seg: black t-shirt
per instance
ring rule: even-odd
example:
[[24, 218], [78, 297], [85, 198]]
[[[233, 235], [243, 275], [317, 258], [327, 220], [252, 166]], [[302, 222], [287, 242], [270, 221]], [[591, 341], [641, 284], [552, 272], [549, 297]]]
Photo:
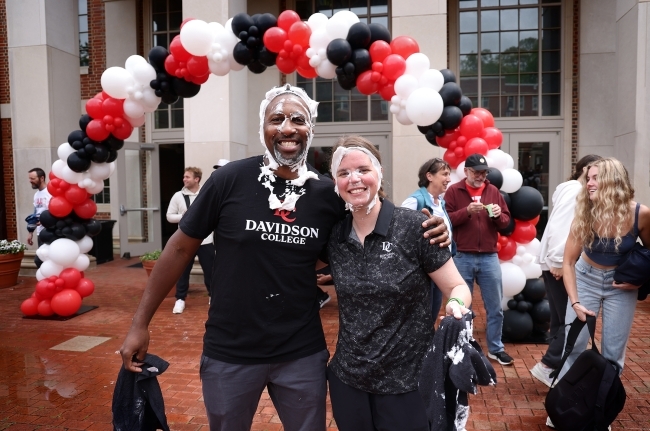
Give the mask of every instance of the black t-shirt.
[[[332, 181], [319, 174], [319, 180], [309, 179], [303, 187], [294, 188], [294, 192], [304, 192], [297, 202], [295, 211], [270, 210], [268, 200], [270, 192], [259, 180], [263, 158], [258, 156], [230, 163], [214, 172], [202, 187], [201, 192], [181, 220], [179, 227], [187, 235], [197, 239], [207, 237], [213, 230], [216, 254], [213, 276], [212, 298], [206, 328], [203, 353], [210, 358], [230, 363], [249, 364], [284, 362], [308, 356], [326, 348], [316, 296], [315, 263], [325, 248], [332, 228], [344, 215], [343, 201], [335, 194]], [[274, 192], [281, 201], [288, 182], [276, 176]]]
[[431, 343], [433, 326], [429, 301], [430, 280], [428, 273], [435, 271], [451, 258], [450, 249], [429, 244], [429, 240], [423, 237], [422, 222], [427, 219], [423, 214], [409, 209], [397, 208], [388, 200], [383, 200], [375, 228], [365, 239], [363, 247], [353, 230], [351, 214], [335, 226], [329, 241], [328, 251], [339, 304], [340, 324], [336, 352], [330, 364], [331, 369], [341, 381], [362, 391], [379, 394], [398, 394], [416, 390], [424, 354]]

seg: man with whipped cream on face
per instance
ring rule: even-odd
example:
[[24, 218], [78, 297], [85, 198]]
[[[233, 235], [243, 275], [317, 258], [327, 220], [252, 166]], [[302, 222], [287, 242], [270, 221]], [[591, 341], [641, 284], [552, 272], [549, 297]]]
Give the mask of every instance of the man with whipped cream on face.
[[[287, 84], [268, 91], [260, 107], [260, 139], [266, 150], [264, 155], [231, 162], [212, 173], [193, 204], [184, 215], [175, 234], [171, 237], [149, 279], [129, 332], [120, 351], [126, 369], [138, 373], [149, 344], [148, 325], [155, 312], [206, 236], [213, 232], [216, 252], [212, 279], [220, 280], [213, 290], [200, 366], [203, 394], [210, 430], [249, 431], [262, 391], [267, 389], [286, 431], [325, 431], [326, 365], [329, 357], [319, 316], [315, 269], [325, 249], [331, 229], [344, 215], [344, 204], [334, 191], [334, 183], [305, 162], [312, 139], [318, 104], [301, 89]], [[443, 221], [434, 218], [424, 223], [438, 227], [424, 234], [444, 246], [449, 243]]]

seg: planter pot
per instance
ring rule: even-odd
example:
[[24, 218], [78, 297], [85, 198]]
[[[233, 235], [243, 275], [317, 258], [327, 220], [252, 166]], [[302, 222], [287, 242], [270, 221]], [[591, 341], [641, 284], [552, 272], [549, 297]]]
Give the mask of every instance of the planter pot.
[[147, 276], [150, 276], [152, 270], [157, 261], [155, 260], [146, 260], [142, 261], [143, 268], [144, 268], [147, 274]]
[[0, 255], [0, 288], [7, 288], [16, 285], [18, 281], [18, 276], [24, 254], [24, 252], [13, 254], [4, 254]]

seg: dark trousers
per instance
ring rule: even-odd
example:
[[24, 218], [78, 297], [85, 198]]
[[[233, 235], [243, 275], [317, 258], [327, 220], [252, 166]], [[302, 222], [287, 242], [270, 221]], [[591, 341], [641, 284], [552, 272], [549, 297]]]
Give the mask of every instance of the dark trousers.
[[[38, 256], [39, 255], [35, 255], [34, 258], [34, 262], [38, 270], [40, 268], [43, 262]], [[43, 243], [41, 240], [39, 235], [36, 235], [37, 240], [37, 244], [39, 248]]]
[[[198, 256], [199, 262], [204, 274], [204, 283], [209, 294], [211, 297], [211, 290], [212, 274], [215, 256], [215, 250], [213, 242], [208, 244], [201, 245], [197, 251], [196, 256]], [[193, 258], [183, 272], [176, 285], [176, 299], [180, 299], [185, 300], [189, 287], [189, 283], [190, 273], [194, 263], [194, 258]]]
[[333, 416], [340, 431], [430, 431], [424, 403], [417, 390], [405, 393], [384, 395], [368, 393], [345, 384], [328, 368], [327, 372]]
[[551, 338], [546, 352], [541, 360], [543, 364], [554, 369], [560, 365], [564, 347], [565, 337], [565, 318], [568, 300], [568, 296], [562, 279], [556, 280], [550, 271], [543, 271], [543, 277], [547, 294], [551, 314], [550, 319], [550, 334]]

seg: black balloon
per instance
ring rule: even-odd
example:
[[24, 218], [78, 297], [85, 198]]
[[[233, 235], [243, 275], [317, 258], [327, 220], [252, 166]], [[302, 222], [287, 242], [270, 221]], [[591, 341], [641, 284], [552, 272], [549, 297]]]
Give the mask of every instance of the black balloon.
[[544, 299], [540, 301], [533, 304], [531, 309], [529, 312], [534, 321], [539, 323], [550, 322], [551, 312], [549, 303], [547, 299]]
[[501, 190], [500, 191], [500, 192], [508, 208], [510, 208], [511, 204], [512, 204], [511, 199], [509, 194]]
[[[454, 82], [446, 82], [442, 87], [439, 92], [445, 106], [453, 105], [456, 106], [459, 104], [462, 96], [462, 92], [459, 86]], [[462, 117], [462, 111], [458, 110], [461, 112], [461, 119]]]
[[430, 126], [433, 131], [437, 134], [442, 131], [444, 134], [444, 128], [443, 124], [439, 121], [437, 121]]
[[446, 133], [444, 129], [439, 130], [441, 131], [436, 132], [436, 136], [439, 137], [444, 137]]
[[276, 63], [277, 54], [269, 51], [265, 47], [260, 50], [258, 59], [259, 63], [260, 63], [265, 66], [270, 67], [274, 66]]
[[87, 235], [92, 236], [94, 236], [100, 233], [102, 227], [100, 223], [97, 220], [93, 219], [89, 219], [85, 224], [86, 232], [87, 230]]
[[517, 310], [521, 312], [528, 312], [530, 308], [530, 303], [526, 301], [519, 301], [517, 304]]
[[68, 135], [68, 142], [71, 146], [76, 141], [81, 141], [86, 137], [85, 133], [81, 130], [75, 130]]
[[516, 295], [515, 294], [513, 298], [518, 302], [523, 301], [525, 300], [525, 296], [524, 298], [523, 294], [520, 293]]
[[70, 239], [77, 241], [82, 239], [86, 234], [86, 229], [83, 224], [76, 222], [74, 222], [70, 227], [70, 236], [72, 236], [67, 238]]
[[390, 44], [392, 38], [390, 33], [386, 27], [381, 24], [377, 23], [372, 23], [368, 25], [371, 35], [369, 46], [373, 43], [378, 40], [382, 40]]
[[517, 309], [518, 301], [512, 299], [507, 302], [507, 307], [511, 310], [515, 310]]
[[426, 140], [431, 144], [435, 146], [439, 146], [437, 142], [436, 137], [437, 136], [433, 129], [430, 128], [425, 135]]
[[438, 121], [439, 121], [443, 129], [448, 130], [452, 130], [457, 128], [460, 124], [462, 120], [463, 116], [462, 111], [456, 106], [450, 105], [444, 107], [441, 115]]
[[515, 223], [514, 218], [510, 217], [509, 224], [505, 228], [496, 230], [502, 235], [505, 236], [510, 236], [514, 231], [515, 227]]
[[106, 145], [111, 149], [117, 151], [121, 149], [124, 145], [124, 141], [116, 138], [111, 135], [104, 141], [101, 142]]
[[536, 322], [534, 321], [533, 333], [542, 334], [544, 334], [549, 330], [550, 326], [550, 322]]
[[110, 163], [116, 160], [118, 156], [118, 152], [114, 150], [110, 150], [109, 153], [109, 155], [106, 161], [106, 163]]
[[50, 244], [58, 238], [52, 229], [43, 229], [39, 234], [38, 238], [39, 242], [45, 243], [46, 244]]
[[534, 279], [527, 279], [525, 286], [521, 293], [523, 294], [526, 300], [534, 303], [540, 301], [545, 298], [546, 292], [545, 285], [543, 279], [539, 278]]
[[178, 101], [179, 97], [178, 95], [170, 93], [163, 93], [157, 97], [161, 97], [163, 103], [170, 105], [172, 105]]
[[425, 134], [430, 130], [431, 126], [431, 125], [427, 126], [417, 126], [418, 129], [420, 133]]
[[372, 65], [372, 61], [368, 50], [364, 49], [356, 49], [352, 51], [349, 63], [354, 64], [354, 73], [357, 78], [361, 73], [371, 69]]
[[83, 141], [74, 141], [71, 145], [73, 149], [78, 150], [79, 150], [85, 147], [85, 145]]
[[109, 156], [109, 152], [106, 146], [99, 144], [95, 146], [95, 153], [91, 156], [91, 161], [97, 163], [105, 163]]
[[169, 53], [167, 49], [161, 46], [156, 46], [150, 50], [148, 56], [150, 64], [158, 71], [160, 70], [164, 70], [165, 61]]
[[256, 74], [260, 74], [264, 72], [267, 68], [267, 67], [259, 62], [260, 61], [255, 60], [247, 65], [248, 69], [252, 72]]
[[444, 80], [444, 83], [452, 82], [455, 83], [456, 79], [455, 74], [451, 71], [452, 70], [446, 69], [439, 70], [443, 76]]
[[79, 152], [83, 150], [78, 150], [78, 151], [69, 155], [67, 159], [67, 164], [69, 168], [75, 172], [81, 173], [85, 171], [89, 168], [91, 164], [91, 160], [86, 158], [79, 157]]
[[247, 32], [251, 26], [255, 25], [254, 21], [248, 14], [244, 13], [237, 13], [233, 18], [231, 22], [231, 27], [234, 34], [238, 35], [242, 32], [246, 31]]
[[335, 39], [330, 42], [327, 47], [326, 52], [327, 57], [330, 62], [335, 65], [340, 66], [348, 62], [352, 54], [352, 48], [347, 40], [338, 38], [340, 39]]
[[96, 148], [94, 144], [88, 144], [84, 147], [86, 154], [87, 154], [92, 157], [96, 152]]
[[512, 310], [506, 310], [504, 313], [502, 335], [509, 341], [522, 341], [531, 335], [533, 328], [533, 320], [529, 313]]
[[499, 170], [495, 168], [490, 168], [492, 169], [488, 169], [487, 179], [488, 179], [490, 183], [499, 189], [500, 189], [503, 183], [503, 178], [502, 174]]
[[269, 13], [265, 13], [257, 15], [259, 14], [254, 15], [253, 20], [255, 25], [259, 31], [260, 35], [263, 35], [269, 28], [277, 26], [277, 19], [273, 14]]
[[461, 110], [464, 116], [468, 115], [471, 111], [472, 107], [472, 101], [466, 96], [462, 96], [460, 102], [458, 106]]
[[176, 94], [181, 97], [190, 98], [196, 96], [199, 92], [201, 87], [199, 84], [195, 84], [184, 80], [185, 79], [174, 79], [173, 84], [173, 89]]
[[519, 220], [526, 221], [532, 220], [540, 214], [544, 205], [544, 201], [540, 192], [535, 188], [528, 186], [522, 186], [520, 189], [510, 195], [512, 203], [509, 206], [510, 212], [512, 217]]
[[248, 65], [254, 60], [253, 53], [250, 48], [246, 46], [243, 42], [238, 42], [235, 46], [233, 50], [233, 57], [236, 62], [243, 65]]
[[40, 215], [39, 220], [42, 226], [46, 228], [53, 228], [56, 224], [58, 220], [58, 218], [54, 216], [47, 210], [44, 210]]
[[365, 23], [361, 22], [357, 22], [350, 27], [346, 40], [349, 42], [350, 46], [354, 49], [368, 48], [370, 44], [371, 36], [371, 32], [369, 26]]

